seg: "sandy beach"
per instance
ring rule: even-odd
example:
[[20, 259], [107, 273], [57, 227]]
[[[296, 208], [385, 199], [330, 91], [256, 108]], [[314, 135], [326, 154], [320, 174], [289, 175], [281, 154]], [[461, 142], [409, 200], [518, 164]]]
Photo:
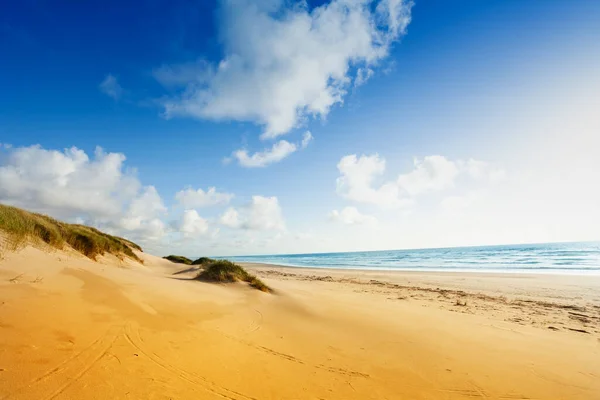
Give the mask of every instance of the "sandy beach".
[[175, 274], [185, 267], [139, 252], [144, 264], [103, 256], [96, 263], [78, 254], [30, 247], [4, 254], [0, 264], [0, 399], [227, 399], [231, 400], [302, 399], [536, 399], [595, 400], [600, 398], [600, 278], [546, 275], [406, 273], [298, 269], [261, 265], [245, 265], [274, 289], [273, 295], [254, 290], [243, 284], [220, 285], [188, 280], [191, 273]]

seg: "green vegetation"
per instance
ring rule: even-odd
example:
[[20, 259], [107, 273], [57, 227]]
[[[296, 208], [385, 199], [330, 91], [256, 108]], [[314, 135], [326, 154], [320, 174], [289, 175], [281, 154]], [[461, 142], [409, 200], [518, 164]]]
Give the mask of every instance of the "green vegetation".
[[205, 269], [198, 274], [195, 279], [210, 282], [220, 282], [224, 283], [242, 281], [249, 283], [249, 285], [264, 292], [271, 292], [271, 289], [259, 279], [253, 275], [250, 274], [240, 266], [227, 260], [214, 260], [206, 266]]
[[183, 264], [188, 265], [192, 265], [192, 260], [189, 259], [189, 258], [182, 256], [174, 255], [164, 256], [163, 258], [172, 262], [175, 263]]
[[80, 253], [94, 260], [100, 255], [107, 253], [120, 257], [126, 256], [137, 261], [142, 262], [135, 254], [132, 249], [141, 251], [140, 247], [128, 240], [106, 234], [95, 228], [77, 224], [71, 224], [58, 221], [45, 215], [29, 212], [18, 208], [0, 204], [0, 231], [6, 234], [9, 245], [16, 248], [30, 241], [39, 240], [57, 249], [63, 249], [66, 244]]
[[211, 259], [207, 257], [200, 257], [200, 258], [196, 260], [191, 263], [193, 265], [207, 265], [215, 261], [216, 260]]
[[205, 257], [201, 257], [198, 259], [193, 261], [190, 259], [186, 257], [177, 255], [170, 255], [168, 256], [162, 257], [174, 263], [178, 263], [188, 265], [197, 265], [204, 266], [209, 264], [215, 261], [215, 260]]
[[128, 240], [127, 239], [116, 236], [112, 236], [115, 238], [123, 242], [128, 246], [138, 251], [143, 252], [143, 250], [140, 246], [135, 243]]

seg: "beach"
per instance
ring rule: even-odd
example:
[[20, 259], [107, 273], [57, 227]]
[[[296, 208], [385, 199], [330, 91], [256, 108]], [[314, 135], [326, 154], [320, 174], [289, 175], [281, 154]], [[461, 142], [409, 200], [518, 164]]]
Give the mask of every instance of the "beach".
[[186, 267], [138, 251], [143, 264], [104, 255], [96, 262], [74, 253], [29, 246], [16, 252], [5, 252], [0, 263], [0, 399], [327, 399], [599, 399], [600, 391], [600, 277], [551, 275], [401, 272], [288, 268], [262, 264], [243, 264], [272, 288], [274, 293], [262, 293], [243, 284], [213, 284], [189, 280], [194, 271], [175, 275]]

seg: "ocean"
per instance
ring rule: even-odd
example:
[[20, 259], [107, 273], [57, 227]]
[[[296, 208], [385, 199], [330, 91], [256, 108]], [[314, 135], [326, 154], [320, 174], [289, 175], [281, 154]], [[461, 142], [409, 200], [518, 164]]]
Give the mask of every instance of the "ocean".
[[600, 275], [600, 242], [579, 242], [577, 243], [562, 243], [489, 246], [404, 250], [302, 254], [266, 255], [223, 257], [233, 261], [263, 263], [297, 267], [353, 269], [382, 270], [476, 272], [548, 273], [557, 274]]

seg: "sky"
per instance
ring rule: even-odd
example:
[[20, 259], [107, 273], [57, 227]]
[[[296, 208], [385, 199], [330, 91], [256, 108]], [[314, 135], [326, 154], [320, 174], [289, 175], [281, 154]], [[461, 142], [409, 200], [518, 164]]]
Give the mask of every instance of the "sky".
[[337, 0], [321, 1], [255, 0], [93, 1], [25, 0], [4, 5], [0, 18], [0, 202], [47, 214], [68, 221], [88, 224], [135, 241], [152, 253], [214, 256], [324, 252], [596, 240], [600, 238], [600, 2], [540, 0]]

